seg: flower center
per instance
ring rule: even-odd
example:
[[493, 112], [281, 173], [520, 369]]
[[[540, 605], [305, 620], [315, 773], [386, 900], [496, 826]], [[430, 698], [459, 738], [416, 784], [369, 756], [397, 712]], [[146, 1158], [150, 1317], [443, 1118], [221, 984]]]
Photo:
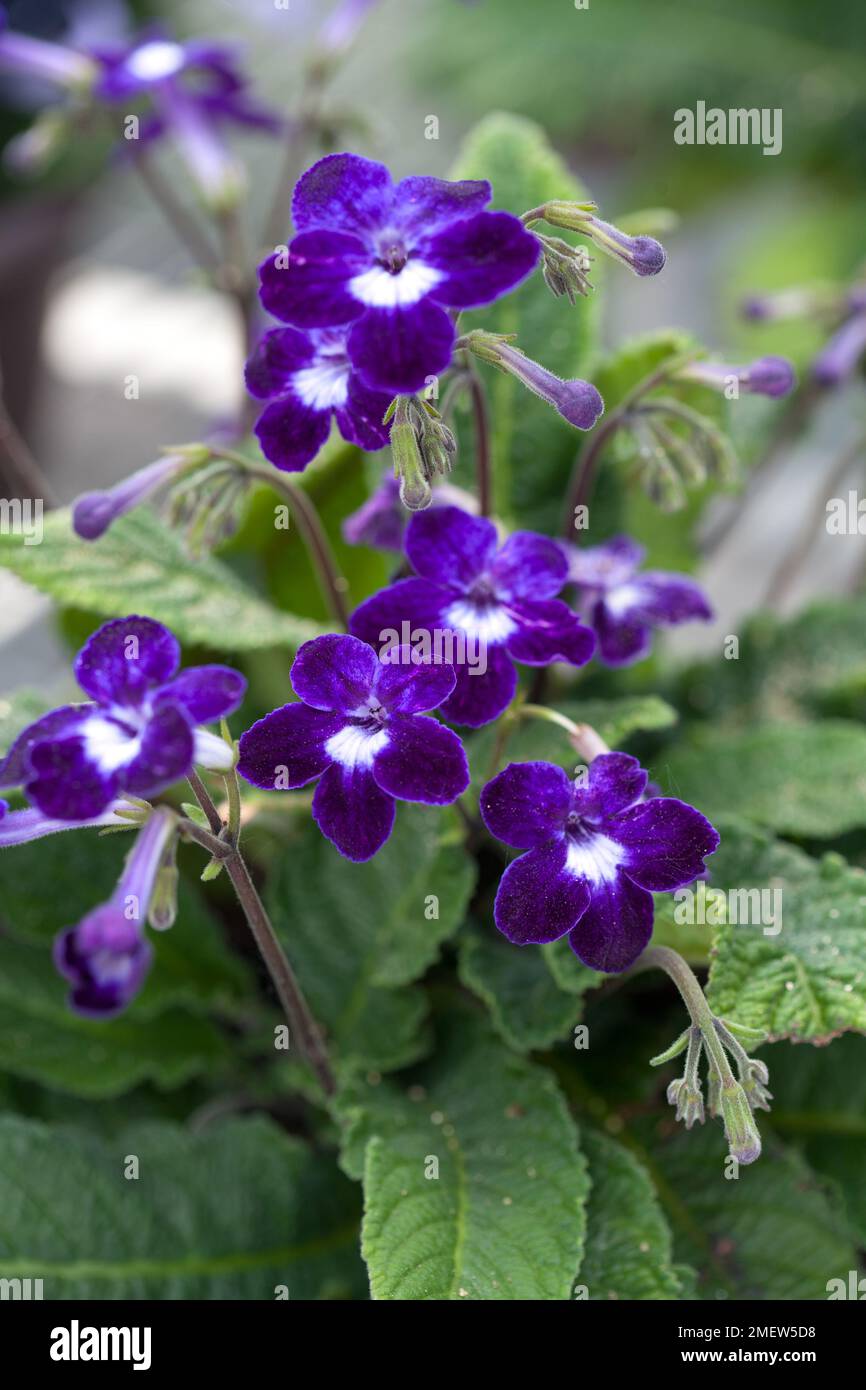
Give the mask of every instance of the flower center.
[[385, 249], [379, 259], [382, 266], [392, 275], [399, 274], [406, 264], [409, 258], [406, 250], [402, 245], [394, 244]]

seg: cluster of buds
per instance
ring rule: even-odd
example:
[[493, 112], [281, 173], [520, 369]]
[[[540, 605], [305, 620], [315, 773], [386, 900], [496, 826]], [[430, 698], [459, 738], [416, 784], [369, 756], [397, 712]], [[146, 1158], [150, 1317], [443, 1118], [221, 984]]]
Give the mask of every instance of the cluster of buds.
[[637, 442], [637, 471], [640, 482], [650, 499], [664, 511], [673, 512], [685, 506], [687, 489], [702, 486], [710, 475], [727, 487], [735, 482], [738, 475], [738, 462], [729, 438], [712, 420], [673, 397], [658, 397], [634, 407], [629, 416], [629, 424]]
[[401, 502], [410, 511], [422, 510], [431, 505], [433, 494], [432, 484], [435, 476], [445, 476], [450, 473], [457, 450], [456, 438], [432, 402], [418, 395], [396, 397], [385, 416], [385, 423], [391, 422], [390, 440], [395, 476], [399, 481]]
[[[765, 1063], [749, 1056], [744, 1045], [757, 1046], [767, 1038], [763, 1031], [715, 1017], [707, 1011], [700, 1021], [694, 1021], [666, 1051], [650, 1060], [653, 1066], [661, 1065], [686, 1052], [684, 1074], [671, 1082], [667, 1090], [667, 1100], [675, 1109], [676, 1117], [688, 1130], [696, 1123], [705, 1123], [705, 1110], [699, 1069], [702, 1053], [706, 1052], [708, 1067], [707, 1110], [711, 1118], [722, 1117], [731, 1156], [744, 1165], [753, 1162], [761, 1155], [761, 1140], [753, 1116], [755, 1110], [769, 1110], [772, 1097], [767, 1088], [769, 1076]], [[725, 1051], [735, 1060], [738, 1076], [734, 1076]]]

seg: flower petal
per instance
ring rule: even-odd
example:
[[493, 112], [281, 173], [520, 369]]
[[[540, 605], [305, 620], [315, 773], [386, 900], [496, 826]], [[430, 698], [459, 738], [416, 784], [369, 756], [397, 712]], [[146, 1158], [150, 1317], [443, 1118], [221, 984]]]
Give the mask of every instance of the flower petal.
[[337, 424], [344, 439], [369, 452], [373, 452], [386, 446], [390, 437], [390, 428], [382, 423], [392, 398], [389, 394], [375, 391], [364, 385], [357, 373], [353, 372], [349, 377], [347, 403], [336, 411]]
[[488, 304], [520, 283], [533, 269], [539, 260], [540, 246], [537, 238], [527, 231], [518, 218], [509, 213], [501, 212], [481, 212], [470, 218], [451, 223], [426, 242], [421, 253], [425, 262], [443, 273], [444, 277], [432, 290], [432, 296], [444, 306], [463, 309]]
[[657, 625], [675, 625], [692, 620], [711, 620], [714, 614], [707, 598], [700, 586], [684, 574], [648, 571], [639, 575], [622, 589], [609, 594], [607, 600], [608, 610], [612, 608], [622, 617], [634, 616]]
[[507, 640], [507, 649], [510, 656], [526, 665], [543, 666], [559, 660], [579, 667], [589, 661], [595, 649], [595, 637], [591, 629], [583, 625], [574, 613], [562, 602], [556, 599], [541, 601], [520, 600], [509, 605], [509, 611], [519, 624], [518, 630], [512, 633]]
[[466, 591], [482, 573], [493, 566], [497, 545], [497, 533], [494, 525], [489, 519], [473, 516], [455, 505], [428, 509], [414, 514], [407, 529], [405, 545], [406, 555], [418, 574], [430, 582]]
[[255, 432], [265, 456], [282, 471], [302, 471], [326, 443], [330, 433], [332, 409], [317, 410], [305, 404], [292, 392], [272, 402], [263, 412], [255, 426]]
[[346, 720], [341, 715], [310, 708], [299, 701], [274, 710], [255, 723], [240, 736], [237, 769], [240, 775], [253, 785], [266, 790], [301, 788], [322, 774], [333, 760], [326, 750], [327, 741], [343, 729]]
[[384, 227], [389, 219], [394, 198], [394, 191], [389, 171], [384, 165], [349, 153], [336, 153], [325, 156], [307, 170], [295, 187], [292, 204], [293, 225], [300, 231], [310, 228], [323, 227], [367, 237]]
[[82, 820], [100, 815], [121, 790], [121, 769], [101, 770], [88, 751], [87, 741], [83, 736], [74, 735], [47, 742], [36, 743], [30, 750], [31, 773], [25, 787], [28, 798], [48, 817], [59, 820]]
[[290, 672], [290, 678], [296, 694], [307, 704], [319, 710], [337, 711], [347, 714], [356, 713], [368, 703], [378, 677], [379, 661], [373, 648], [356, 637], [343, 634], [327, 634], [304, 643], [299, 649]]
[[492, 569], [492, 576], [497, 596], [504, 600], [532, 599], [539, 600], [556, 598], [566, 582], [568, 566], [561, 546], [549, 538], [530, 532], [513, 532], [496, 554]]
[[119, 784], [122, 790], [139, 796], [150, 797], [187, 775], [193, 764], [194, 734], [189, 715], [178, 705], [163, 703], [155, 709], [142, 734], [138, 753], [130, 763], [118, 770]]
[[313, 816], [323, 833], [345, 857], [356, 862], [363, 862], [374, 856], [390, 836], [395, 818], [395, 803], [393, 798], [381, 790], [368, 769], [360, 765], [348, 766], [334, 763], [325, 772], [315, 791], [312, 807]]
[[369, 388], [393, 394], [412, 394], [425, 388], [429, 379], [444, 372], [451, 362], [455, 331], [451, 320], [443, 308], [425, 297], [410, 305], [392, 308], [366, 308], [358, 301], [355, 307], [362, 315], [352, 327], [347, 344], [351, 361]]
[[149, 688], [166, 683], [174, 674], [180, 662], [180, 646], [173, 634], [161, 624], [147, 617], [131, 616], [106, 623], [91, 636], [77, 656], [74, 669], [79, 684], [87, 694], [99, 703], [138, 706]]
[[363, 312], [363, 307], [349, 291], [347, 282], [370, 267], [370, 256], [358, 239], [336, 231], [315, 231], [300, 234], [293, 239], [287, 259], [282, 252], [271, 255], [259, 267], [261, 301], [265, 309], [277, 318], [301, 328], [327, 327], [350, 323]]
[[517, 673], [505, 649], [500, 646], [488, 646], [486, 653], [486, 670], [482, 673], [479, 667], [456, 666], [457, 680], [453, 694], [440, 707], [440, 712], [449, 722], [470, 727], [480, 727], [497, 718], [507, 707], [513, 698], [517, 684]]
[[252, 396], [261, 399], [267, 399], [282, 393], [290, 386], [290, 380], [293, 374], [309, 364], [315, 356], [315, 348], [310, 336], [292, 327], [268, 331], [260, 340], [246, 365], [245, 378], [247, 389]]
[[247, 685], [246, 679], [240, 672], [228, 667], [214, 664], [187, 668], [159, 692], [157, 700], [167, 699], [185, 709], [194, 723], [209, 723], [225, 717], [237, 709], [243, 699]]
[[64, 930], [55, 940], [53, 952], [55, 964], [60, 972], [73, 986], [69, 1000], [71, 1007], [82, 1016], [104, 1019], [114, 1016], [127, 1006], [140, 988], [149, 969], [153, 950], [133, 922], [125, 920], [120, 909], [109, 903], [91, 911], [77, 926]]
[[443, 662], [413, 660], [419, 653], [411, 647], [400, 645], [382, 653], [375, 681], [375, 695], [388, 711], [398, 714], [416, 714], [436, 709], [452, 692], [456, 683], [456, 675], [453, 665]]
[[632, 664], [647, 655], [652, 645], [652, 630], [650, 626], [638, 619], [622, 618], [611, 611], [603, 598], [595, 604], [592, 613], [592, 624], [598, 638], [600, 660], [606, 665], [616, 667]]
[[393, 584], [373, 595], [356, 609], [350, 619], [350, 629], [353, 635], [368, 643], [381, 653], [395, 646], [412, 642], [412, 633], [429, 634], [445, 627], [442, 616], [443, 609], [453, 600], [453, 593], [421, 578], [410, 578]]
[[510, 763], [482, 789], [479, 804], [481, 816], [487, 829], [498, 839], [517, 848], [530, 849], [540, 846], [562, 831], [571, 805], [572, 787], [564, 770], [546, 762]]
[[628, 851], [622, 861], [622, 868], [636, 884], [653, 892], [670, 891], [691, 882], [705, 871], [704, 858], [715, 851], [719, 843], [719, 834], [706, 818], [693, 807], [675, 798], [656, 797], [632, 807], [605, 826], [605, 832]]
[[618, 535], [598, 546], [580, 547], [569, 545], [563, 546], [569, 562], [569, 580], [582, 586], [604, 588], [616, 586], [628, 580], [643, 561], [646, 549], [625, 535]]
[[567, 848], [564, 836], [560, 836], [514, 860], [505, 871], [499, 886], [494, 905], [494, 918], [497, 928], [516, 945], [539, 944], [556, 940], [570, 932], [586, 910], [590, 900], [590, 892], [585, 880], [576, 877], [565, 869]]
[[574, 810], [592, 820], [604, 819], [618, 814], [634, 804], [643, 795], [649, 777], [636, 758], [627, 754], [616, 752], [599, 755], [590, 762], [588, 786], [574, 790]]
[[470, 217], [483, 210], [492, 198], [492, 187], [487, 181], [475, 180], [450, 181], [426, 176], [411, 176], [399, 181], [394, 193], [393, 220], [408, 240], [419, 233], [427, 237], [433, 232], [457, 220]]
[[569, 936], [569, 944], [581, 961], [592, 969], [617, 974], [632, 965], [650, 940], [653, 927], [654, 907], [652, 895], [631, 881], [624, 872], [619, 871], [616, 876], [593, 885], [591, 903]]
[[375, 755], [372, 766], [373, 775], [379, 787], [393, 797], [435, 805], [450, 804], [467, 789], [470, 780], [469, 769], [462, 743], [456, 734], [432, 717], [423, 715], [398, 715], [388, 722], [388, 743]]
[[30, 750], [37, 743], [63, 737], [77, 729], [93, 714], [95, 707], [92, 703], [79, 703], [58, 708], [41, 717], [23, 730], [13, 742], [4, 758], [0, 762], [0, 789], [7, 789], [24, 785], [30, 773]]

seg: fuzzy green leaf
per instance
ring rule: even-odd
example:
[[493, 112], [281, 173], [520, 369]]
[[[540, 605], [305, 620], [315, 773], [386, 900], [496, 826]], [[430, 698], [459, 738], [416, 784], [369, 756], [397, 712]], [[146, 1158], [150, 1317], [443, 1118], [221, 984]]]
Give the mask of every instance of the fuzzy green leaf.
[[565, 992], [556, 982], [543, 952], [537, 947], [520, 948], [512, 945], [490, 924], [484, 928], [467, 928], [460, 936], [459, 976], [463, 983], [489, 1006], [495, 1027], [506, 1042], [520, 1051], [545, 1048], [567, 1037], [580, 1016], [580, 1005], [574, 994]]

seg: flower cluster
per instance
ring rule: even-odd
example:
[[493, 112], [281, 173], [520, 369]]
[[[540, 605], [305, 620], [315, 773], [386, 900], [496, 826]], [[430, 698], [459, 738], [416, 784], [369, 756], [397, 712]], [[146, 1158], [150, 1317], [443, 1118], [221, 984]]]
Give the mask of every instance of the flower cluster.
[[352, 633], [378, 648], [401, 641], [423, 644], [453, 653], [457, 684], [442, 706], [443, 716], [455, 723], [477, 728], [499, 717], [513, 698], [518, 680], [514, 662], [541, 667], [559, 661], [582, 667], [591, 657], [595, 644], [593, 634], [558, 597], [567, 580], [568, 564], [559, 546], [550, 539], [528, 532], [515, 532], [500, 546], [494, 523], [449, 505], [413, 515], [406, 532], [404, 548], [417, 577], [401, 580], [371, 597], [356, 610], [351, 621]]
[[187, 775], [195, 763], [225, 771], [232, 765], [233, 753], [222, 739], [197, 726], [225, 717], [239, 706], [247, 684], [242, 674], [221, 665], [193, 667], [177, 675], [180, 653], [178, 641], [164, 626], [148, 618], [133, 616], [106, 623], [92, 635], [75, 659], [75, 676], [90, 701], [57, 708], [31, 724], [19, 735], [0, 764], [0, 789], [20, 786], [42, 814], [59, 820], [82, 821], [99, 815], [122, 793], [148, 798]]

